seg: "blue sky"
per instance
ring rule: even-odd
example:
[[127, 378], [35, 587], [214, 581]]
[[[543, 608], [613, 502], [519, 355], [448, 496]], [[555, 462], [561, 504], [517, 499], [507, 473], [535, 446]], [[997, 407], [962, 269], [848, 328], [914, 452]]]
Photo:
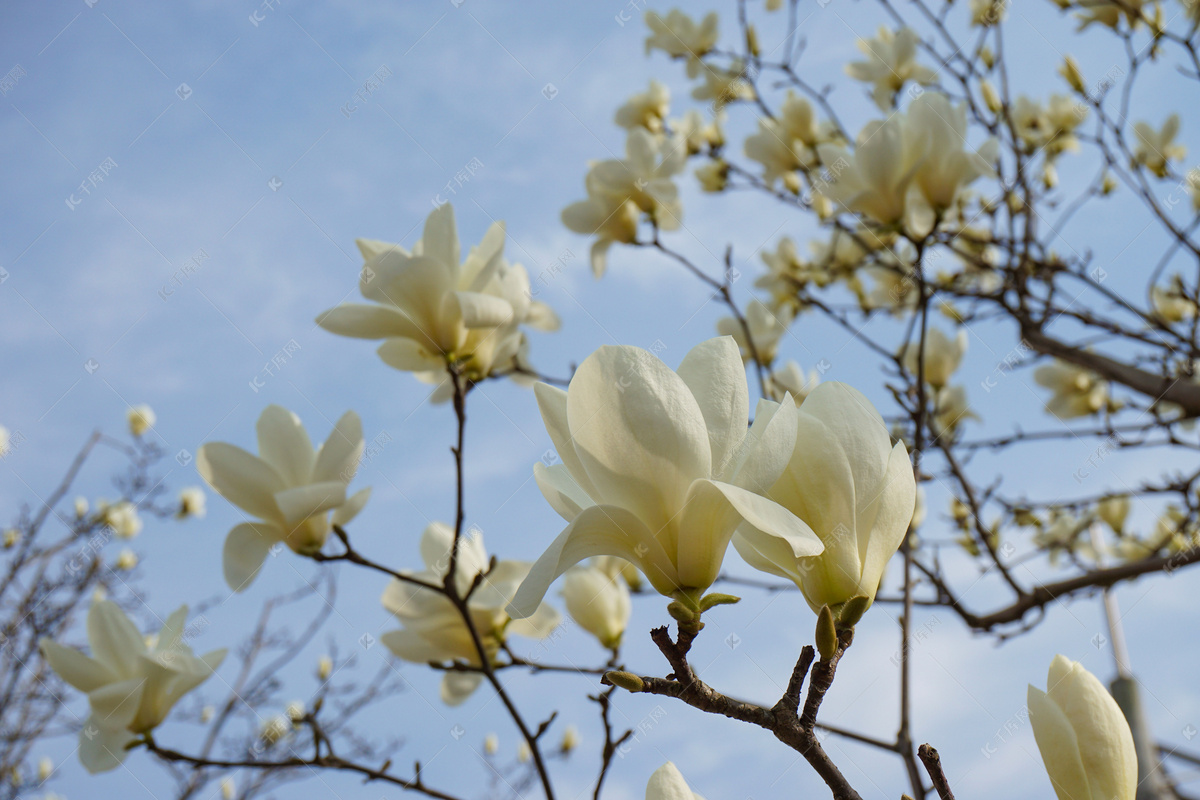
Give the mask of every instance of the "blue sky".
[[[558, 211], [582, 195], [587, 161], [621, 154], [624, 135], [610, 122], [614, 108], [654, 76], [671, 86], [677, 114], [690, 107], [681, 68], [643, 55], [641, 6], [615, 3], [274, 4], [194, 2], [148, 7], [100, 0], [10, 8], [0, 39], [0, 72], [19, 65], [22, 74], [0, 101], [5, 191], [0, 202], [0, 339], [4, 344], [0, 420], [23, 441], [0, 465], [0, 498], [7, 509], [38, 501], [94, 426], [120, 432], [126, 406], [146, 402], [159, 414], [154, 436], [171, 455], [215, 439], [252, 447], [254, 420], [268, 402], [296, 410], [319, 441], [346, 408], [360, 412], [367, 440], [386, 434], [388, 442], [355, 481], [375, 492], [352, 531], [360, 548], [396, 566], [417, 565], [420, 530], [452, 515], [451, 410], [427, 404], [425, 386], [380, 364], [371, 344], [332, 337], [313, 325], [317, 313], [357, 294], [357, 236], [411, 244], [436, 198], [453, 200], [464, 247], [476, 242], [495, 218], [507, 220], [508, 257], [549, 278], [542, 295], [564, 318], [561, 333], [533, 335], [533, 361], [548, 374], [562, 374], [602, 343], [661, 344], [669, 365], [712, 332], [721, 311], [699, 284], [648, 253], [616, 249], [604, 281], [590, 278], [586, 240], [563, 229]], [[1060, 651], [1108, 678], [1112, 653], [1091, 643], [1103, 626], [1097, 602], [1050, 609], [1044, 625], [1001, 648], [969, 635], [947, 610], [919, 613], [914, 716], [918, 741], [933, 741], [964, 798], [1051, 796], [1028, 725], [1020, 720], [1027, 682], [1043, 683], [1051, 656]], [[610, 797], [640, 797], [649, 773], [669, 757], [707, 798], [792, 795], [818, 789], [805, 764], [766, 735], [652, 698], [622, 697], [617, 719], [632, 727], [651, 721], [611, 778]], [[530, 480], [531, 465], [550, 446], [529, 390], [494, 383], [473, 395], [468, 436], [468, 521], [480, 527], [491, 550], [505, 557], [534, 558], [562, 525]], [[161, 615], [183, 602], [219, 599], [197, 649], [232, 645], [264, 599], [313, 575], [312, 564], [274, 558], [250, 591], [227, 598], [220, 572], [220, 544], [238, 512], [212, 495], [206, 520], [150, 524], [137, 542], [149, 605]], [[517, 736], [487, 692], [450, 711], [435, 699], [438, 675], [404, 664], [409, 687], [368, 720], [372, 729], [408, 738], [396, 762], [424, 761], [429, 782], [459, 792], [484, 785], [478, 754], [485, 733], [496, 731], [511, 756]], [[1125, 587], [1119, 593], [1148, 712], [1164, 740], [1181, 742], [1185, 726], [1200, 722], [1189, 641], [1162, 658], [1163, 637], [1196, 627], [1196, 578], [1185, 574]], [[716, 613], [695, 651], [703, 675], [730, 694], [773, 701], [814, 621], [796, 594], [749, 594], [738, 609]], [[686, 227], [668, 241], [714, 272], [728, 242], [744, 275], [736, 289], [746, 300], [760, 250], [786, 232], [802, 242], [815, 232], [811, 222], [755, 197], [708, 199], [685, 177]], [[887, 737], [895, 730], [897, 637], [891, 609], [881, 606], [865, 622], [825, 707], [829, 721]], [[872, 35], [881, 18], [873, 5], [836, 0], [806, 17], [803, 67], [813, 83], [843, 85], [839, 109], [855, 129], [875, 113], [862, 91], [840, 76], [859, 36]], [[566, 799], [588, 790], [600, 742], [588, 679], [508, 675], [533, 720], [555, 708], [583, 731], [581, 751], [555, 768]], [[1021, 373], [987, 396], [975, 388], [1013, 346], [1011, 331], [979, 328], [963, 378], [979, 411], [997, 430], [1058, 424], [1039, 412], [1044, 395]], [[1062, 231], [1063, 248], [1091, 249], [1116, 279], [1134, 286], [1157, 242], [1120, 201]], [[844, 332], [806, 317], [794, 326], [783, 351], [807, 368], [826, 358], [832, 379], [847, 380], [884, 404], [877, 363]], [[1070, 27], [1048, 3], [1021, 3], [1010, 24], [1017, 84], [1036, 96], [1066, 88], [1044, 78], [1061, 57], [1055, 44]], [[1036, 457], [983, 457], [977, 462], [1038, 497], [1080, 491], [1071, 477], [1096, 445], [1074, 441]], [[66, 738], [45, 746], [62, 764], [60, 793], [160, 797], [165, 784], [143, 754], [106, 777], [85, 777]], [[345, 572], [330, 632], [345, 648], [395, 626], [377, 603], [383, 580]], [[904, 785], [899, 761], [831, 738], [831, 752], [868, 796], [898, 796]], [[665, 670], [643, 631], [667, 620], [662, 602], [637, 599], [626, 662], [647, 673]], [[1104, 462], [1093, 488], [1130, 486], [1162, 462], [1148, 453]], [[1095, 31], [1071, 46], [1089, 76], [1106, 74], [1117, 44]], [[552, 647], [565, 663], [600, 664], [601, 651], [576, 630]], [[1175, 103], [1169, 78], [1135, 102], [1135, 114], [1158, 122]], [[933, 486], [926, 537], [947, 540], [945, 487]], [[310, 693], [318, 646], [290, 675], [298, 699]], [[193, 468], [166, 460], [172, 487], [200, 483]], [[986, 578], [965, 594], [975, 608], [1001, 598]], [[783, 22], [751, 4], [769, 48]], [[93, 499], [107, 491], [101, 462], [80, 487]], [[159, 740], [186, 747], [196, 732], [168, 724]], [[733, 152], [755, 121], [743, 112], [730, 125]], [[1090, 178], [1092, 166], [1062, 164], [1063, 182]], [[340, 797], [358, 796], [358, 783], [325, 777]], [[970, 585], [972, 565], [951, 555], [948, 566]], [[380, 646], [361, 654], [364, 671], [386, 656]], [[1158, 510], [1139, 507], [1134, 514], [1144, 528]], [[893, 322], [874, 318], [868, 329], [884, 336]], [[264, 369], [286, 347], [285, 364]]]

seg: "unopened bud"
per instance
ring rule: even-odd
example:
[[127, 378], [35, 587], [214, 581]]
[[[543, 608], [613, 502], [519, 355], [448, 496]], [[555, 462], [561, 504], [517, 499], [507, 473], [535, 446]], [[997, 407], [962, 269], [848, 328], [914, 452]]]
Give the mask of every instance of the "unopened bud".
[[624, 671], [608, 671], [603, 677], [603, 681], [609, 684], [626, 690], [633, 693], [637, 693], [644, 690], [644, 682], [640, 677], [632, 673]]
[[819, 613], [815, 633], [816, 647], [821, 656], [822, 660], [828, 660], [836, 654], [838, 647], [838, 640], [836, 626], [832, 612], [828, 605], [824, 605]]

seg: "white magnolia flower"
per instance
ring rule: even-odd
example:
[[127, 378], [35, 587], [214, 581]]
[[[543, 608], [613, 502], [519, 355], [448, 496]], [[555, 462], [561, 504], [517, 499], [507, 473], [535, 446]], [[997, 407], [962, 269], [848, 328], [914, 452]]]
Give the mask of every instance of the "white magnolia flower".
[[785, 395], [790, 394], [797, 405], [801, 405], [808, 396], [820, 383], [820, 376], [818, 370], [812, 369], [806, 377], [803, 370], [795, 360], [789, 360], [781, 366], [774, 369], [770, 374], [767, 388], [771, 399], [781, 403]]
[[1134, 127], [1138, 143], [1134, 153], [1134, 163], [1145, 167], [1159, 178], [1167, 177], [1168, 172], [1168, 161], [1181, 160], [1186, 156], [1186, 147], [1174, 141], [1180, 130], [1180, 119], [1178, 114], [1171, 114], [1159, 130], [1155, 130], [1152, 126], [1145, 122], [1137, 122]]
[[54, 764], [52, 759], [46, 756], [39, 759], [37, 773], [39, 782], [44, 782], [54, 773]]
[[664, 122], [669, 114], [670, 96], [668, 88], [658, 80], [651, 80], [647, 91], [633, 95], [625, 104], [617, 109], [614, 120], [618, 126], [628, 129], [642, 128], [656, 135], [664, 130]]
[[707, 148], [714, 148], [722, 146], [726, 140], [721, 126], [725, 116], [723, 113], [716, 113], [710, 121], [706, 121], [704, 117], [698, 110], [691, 109], [681, 118], [670, 122], [671, 133], [678, 136], [686, 143], [688, 155], [694, 155], [702, 152]]
[[[497, 654], [508, 632], [538, 639], [548, 637], [561, 622], [558, 612], [548, 604], [538, 603], [526, 619], [511, 620], [506, 608], [531, 567], [527, 562], [502, 560], [488, 573], [489, 559], [480, 532], [476, 530], [460, 537], [455, 568], [455, 583], [461, 596], [465, 595], [479, 574], [488, 572], [469, 599], [469, 606], [474, 624], [490, 660]], [[400, 658], [414, 663], [451, 662], [479, 667], [482, 662], [462, 616], [449, 598], [440, 592], [394, 578], [381, 597], [383, 606], [403, 623], [404, 628], [383, 634], [379, 640]], [[448, 572], [454, 537], [453, 529], [441, 522], [433, 522], [424, 530], [419, 548], [426, 568], [418, 573], [407, 569], [403, 574], [440, 586]], [[484, 678], [480, 672], [447, 670], [441, 684], [441, 699], [449, 705], [457, 705], [471, 695]]]
[[496, 733], [490, 733], [485, 736], [483, 748], [486, 755], [493, 756], [497, 754], [499, 750], [499, 739]]
[[324, 681], [328, 680], [332, 673], [334, 665], [332, 659], [328, 656], [321, 656], [318, 660], [316, 673], [319, 680]]
[[770, 185], [797, 169], [811, 169], [817, 165], [816, 147], [822, 141], [830, 140], [832, 133], [821, 129], [812, 106], [808, 100], [789, 90], [776, 119], [764, 119], [759, 121], [759, 132], [747, 138], [744, 147], [746, 156], [762, 164], [764, 168], [764, 180]]
[[646, 800], [704, 800], [701, 796], [691, 791], [686, 781], [678, 769], [673, 763], [668, 761], [651, 775], [646, 788]]
[[754, 87], [745, 78], [745, 65], [739, 60], [735, 60], [728, 69], [701, 62], [698, 67], [690, 77], [702, 76], [704, 80], [703, 84], [693, 89], [692, 95], [693, 99], [709, 102], [714, 110], [720, 110], [730, 103], [755, 99]]
[[731, 536], [741, 524], [744, 538], [764, 545], [773, 541], [796, 558], [818, 554], [823, 548], [812, 531], [792, 514], [759, 494], [778, 479], [790, 455], [797, 412], [793, 402], [761, 401], [748, 431], [749, 397], [743, 363], [733, 338], [723, 337], [702, 342], [687, 354], [675, 372], [649, 352], [630, 346], [604, 346], [583, 361], [566, 392], [541, 383], [536, 388], [541, 414], [562, 464], [547, 467], [535, 463], [535, 476], [546, 500], [569, 524], [534, 565], [512, 604], [514, 617], [532, 614], [551, 583], [572, 566], [591, 556], [614, 555], [635, 563], [656, 591], [693, 606], [717, 577]]
[[138, 514], [138, 508], [133, 502], [123, 501], [110, 505], [101, 501], [100, 513], [102, 522], [109, 527], [118, 538], [129, 539], [136, 537], [143, 528], [143, 523]]
[[1083, 30], [1093, 23], [1097, 23], [1116, 30], [1124, 17], [1131, 29], [1137, 26], [1144, 16], [1143, 5], [1149, 0], [1078, 0], [1076, 6], [1084, 10], [1076, 16], [1080, 23], [1078, 30]]
[[732, 337], [738, 346], [744, 361], [749, 362], [757, 354], [759, 362], [765, 365], [769, 364], [775, 359], [780, 341], [786, 332], [790, 319], [787, 311], [783, 308], [776, 312], [756, 298], [747, 305], [745, 316], [746, 322], [754, 348], [752, 352], [741, 324], [735, 317], [722, 317], [717, 321], [716, 328], [719, 335]]
[[5, 528], [0, 539], [0, 547], [6, 549], [10, 549], [16, 545], [20, 540], [21, 535], [19, 530], [15, 528]]
[[179, 506], [175, 516], [181, 519], [190, 517], [203, 518], [206, 513], [206, 495], [200, 487], [187, 487], [180, 492]]
[[703, 191], [711, 193], [718, 193], [724, 191], [728, 182], [729, 164], [723, 158], [713, 158], [693, 171]]
[[591, 195], [588, 199], [571, 204], [562, 211], [561, 218], [568, 230], [597, 237], [590, 251], [590, 261], [593, 273], [597, 278], [603, 276], [607, 266], [607, 253], [613, 243], [631, 243], [636, 241], [637, 227], [642, 212], [635, 203], [627, 199], [616, 200], [602, 195]]
[[603, 647], [610, 649], [618, 648], [632, 611], [631, 597], [629, 589], [621, 575], [622, 564], [619, 559], [605, 558], [602, 562], [572, 567], [565, 573], [562, 592], [567, 611], [571, 618], [585, 630], [597, 638]]
[[156, 421], [156, 415], [149, 405], [142, 404], [128, 409], [126, 415], [130, 431], [135, 436], [141, 436], [155, 425]]
[[1003, 21], [1007, 14], [1009, 0], [971, 0], [971, 25], [986, 27], [998, 24]]
[[560, 746], [560, 752], [565, 753], [569, 753], [577, 747], [580, 741], [580, 735], [577, 726], [572, 724], [567, 726], [564, 732]]
[[1151, 288], [1151, 298], [1154, 315], [1164, 322], [1174, 324], [1192, 319], [1197, 313], [1196, 303], [1188, 295], [1179, 276], [1175, 276], [1167, 287], [1155, 286]]
[[853, 62], [846, 66], [846, 72], [851, 78], [875, 85], [871, 95], [879, 108], [886, 111], [892, 108], [895, 96], [908, 81], [913, 81], [921, 85], [929, 85], [936, 82], [938, 77], [936, 72], [916, 62], [918, 34], [910, 28], [902, 28], [894, 32], [882, 26], [875, 39], [858, 39], [858, 47], [869, 60]]
[[1027, 695], [1029, 717], [1038, 747], [1058, 800], [1133, 800], [1137, 787], [1137, 758], [1131, 730], [1121, 709], [1102, 683], [1079, 663], [1057, 654], [1050, 666], [1045, 693], [1030, 684]]
[[699, 59], [712, 50], [718, 40], [718, 15], [711, 11], [697, 24], [689, 15], [678, 9], [672, 9], [665, 18], [654, 11], [646, 11], [645, 21], [652, 34], [646, 38], [645, 47], [647, 56], [653, 49], [660, 49], [673, 58], [686, 58], [687, 62], [688, 77], [695, 77], [701, 65]]
[[89, 504], [86, 498], [78, 495], [73, 502], [73, 509], [76, 517], [79, 518], [86, 516], [89, 510]]
[[679, 137], [657, 138], [644, 129], [634, 129], [629, 132], [626, 142], [626, 158], [622, 160], [607, 160], [595, 164], [588, 173], [586, 183], [589, 196], [600, 195], [615, 204], [629, 199], [663, 230], [673, 230], [679, 227], [682, 215], [677, 188], [671, 179], [686, 167], [687, 153], [686, 143]]
[[903, 441], [893, 445], [881, 415], [864, 395], [842, 382], [826, 382], [816, 387], [799, 409], [799, 423], [788, 466], [766, 495], [802, 519], [826, 545], [823, 552], [813, 557], [798, 557], [772, 539], [745, 536], [743, 527], [732, 540], [740, 555], [753, 567], [794, 581], [814, 612], [824, 605], [835, 606], [859, 595], [874, 599], [887, 562], [899, 547], [913, 518], [916, 486], [912, 467]]
[[[925, 381], [936, 390], [945, 387], [953, 374], [959, 367], [968, 347], [968, 337], [966, 329], [960, 329], [953, 339], [947, 336], [939, 329], [930, 327], [926, 333], [923, 363]], [[902, 348], [901, 355], [905, 369], [915, 377], [919, 374], [922, 347], [915, 341], [911, 346]]]
[[912, 102], [905, 117], [906, 124], [912, 128], [912, 135], [927, 142], [927, 149], [915, 175], [915, 184], [933, 210], [940, 213], [952, 207], [963, 189], [979, 177], [996, 175], [992, 165], [998, 155], [998, 142], [991, 137], [976, 151], [966, 150], [967, 121], [965, 104], [952, 105], [944, 95], [927, 91]]
[[1060, 419], [1067, 419], [1095, 414], [1105, 409], [1108, 402], [1108, 383], [1093, 373], [1057, 359], [1053, 364], [1043, 365], [1034, 372], [1034, 379], [1039, 385], [1051, 389], [1053, 393], [1045, 407], [1047, 411]]
[[127, 548], [121, 550], [114, 564], [115, 569], [123, 571], [129, 571], [135, 568], [138, 563], [138, 556], [131, 550]]
[[1114, 495], [1103, 499], [1097, 504], [1096, 509], [1097, 516], [1106, 523], [1117, 534], [1123, 533], [1126, 520], [1131, 509], [1131, 501], [1129, 495]]
[[980, 419], [970, 408], [965, 388], [961, 386], [946, 386], [936, 391], [934, 410], [931, 423], [935, 434], [953, 439], [960, 424], [968, 419]]
[[92, 604], [87, 617], [87, 629], [91, 657], [43, 637], [40, 642], [41, 651], [49, 665], [67, 683], [88, 695], [91, 713], [80, 731], [79, 754], [82, 764], [91, 773], [107, 771], [118, 767], [125, 758], [127, 744], [161, 724], [172, 707], [183, 695], [207, 679], [222, 662], [226, 650], [214, 650], [197, 659], [183, 637], [188, 607], [182, 606], [168, 617], [151, 648], [121, 609], [109, 600]]
[[284, 543], [295, 552], [306, 555], [320, 551], [331, 529], [330, 513], [334, 525], [347, 525], [366, 503], [371, 490], [366, 488], [347, 498], [347, 486], [356, 473], [364, 447], [361, 424], [357, 414], [349, 410], [337, 422], [326, 441], [315, 450], [298, 416], [279, 405], [270, 405], [261, 414], [257, 424], [258, 457], [230, 443], [208, 442], [200, 448], [196, 460], [198, 471], [211, 488], [257, 521], [241, 523], [230, 531], [224, 544], [224, 576], [233, 591], [242, 591], [253, 581], [273, 544]]
[[821, 191], [849, 211], [863, 214], [885, 226], [899, 225], [904, 221], [910, 187], [927, 153], [929, 141], [898, 115], [887, 119], [869, 122], [860, 133], [853, 153], [841, 145], [822, 144], [817, 148], [822, 162], [829, 175]]
[[[377, 351], [384, 362], [397, 369], [419, 373], [445, 373], [448, 360], [460, 361], [462, 373], [472, 380], [480, 380], [496, 369], [509, 367], [521, 344], [516, 326], [524, 323], [538, 327], [540, 319], [553, 330], [553, 314], [538, 301], [528, 300], [528, 276], [523, 267], [506, 263], [502, 255], [505, 238], [504, 224], [496, 221], [463, 261], [452, 207], [448, 202], [433, 210], [427, 218], [422, 237], [410, 253], [399, 246], [365, 239], [357, 242], [365, 260], [359, 290], [373, 304], [342, 304], [321, 314], [316, 322], [331, 333], [357, 338], [385, 340]], [[512, 301], [522, 293], [511, 291], [510, 284], [524, 284], [524, 309], [517, 309]]]

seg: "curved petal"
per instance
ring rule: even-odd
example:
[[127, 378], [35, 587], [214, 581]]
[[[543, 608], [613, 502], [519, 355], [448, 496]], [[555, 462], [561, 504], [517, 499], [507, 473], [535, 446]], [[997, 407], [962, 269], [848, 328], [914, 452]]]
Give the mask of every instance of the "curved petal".
[[711, 461], [714, 473], [719, 475], [725, 463], [737, 457], [737, 451], [746, 436], [749, 412], [749, 397], [744, 364], [737, 344], [731, 336], [721, 336], [702, 342], [691, 349], [685, 356], [677, 372], [698, 403], [706, 425], [711, 451]]
[[121, 609], [113, 601], [101, 600], [94, 603], [88, 611], [86, 626], [93, 658], [100, 662], [119, 679], [133, 678], [138, 674], [137, 657], [147, 649], [142, 635]]
[[223, 569], [226, 582], [233, 591], [239, 592], [245, 589], [256, 577], [272, 545], [284, 539], [284, 532], [274, 525], [257, 523], [243, 523], [233, 528], [226, 537], [223, 550]]
[[637, 564], [655, 588], [661, 593], [668, 595], [679, 587], [672, 562], [652, 533], [639, 518], [626, 509], [609, 505], [596, 505], [585, 509], [566, 527], [530, 569], [529, 573], [506, 610], [515, 620], [534, 615], [552, 583], [569, 568], [589, 557], [600, 555], [615, 555]]
[[682, 506], [693, 479], [710, 476], [712, 463], [708, 432], [700, 406], [682, 379], [651, 352], [630, 346], [603, 346], [583, 361], [571, 382], [567, 399], [568, 422], [577, 455], [598, 491], [592, 497], [633, 511], [653, 530], [667, 530], [670, 521]]
[[378, 240], [359, 238], [355, 242], [364, 260], [369, 261], [381, 254], [387, 252], [395, 252], [408, 257], [409, 252], [399, 244], [391, 243]]
[[475, 672], [464, 672], [452, 671], [446, 673], [441, 684], [440, 695], [443, 702], [450, 706], [457, 706], [466, 700], [476, 690], [483, 680], [482, 674]]
[[453, 271], [439, 260], [426, 256], [403, 258], [387, 253], [371, 264], [378, 267], [378, 272], [371, 282], [369, 298], [394, 305], [407, 315], [419, 332], [418, 340], [431, 346], [442, 346], [440, 324], [443, 298], [456, 289]]
[[1084, 767], [1076, 734], [1065, 714], [1044, 692], [1030, 685], [1027, 692], [1027, 703], [1030, 723], [1047, 772], [1057, 796], [1071, 798], [1090, 798], [1091, 794], [1087, 774]]
[[75, 649], [61, 645], [48, 638], [43, 637], [39, 642], [41, 652], [49, 665], [65, 682], [82, 692], [86, 693], [117, 680], [117, 676], [105, 665]]
[[887, 470], [882, 482], [877, 489], [878, 499], [873, 502], [873, 519], [869, 534], [859, 545], [865, 548], [862, 553], [862, 588], [871, 593], [877, 590], [887, 563], [899, 548], [911, 523], [916, 500], [916, 486], [913, 468], [903, 442], [898, 442], [892, 450], [887, 463]]
[[546, 303], [536, 300], [531, 302], [524, 324], [537, 330], [551, 332], [559, 330], [561, 326], [561, 320], [555, 311]]
[[380, 339], [398, 337], [423, 338], [420, 329], [410, 318], [397, 308], [390, 306], [346, 303], [325, 311], [316, 318], [316, 323], [324, 329], [336, 335], [366, 339]]
[[358, 414], [353, 411], [347, 411], [338, 421], [317, 453], [311, 479], [314, 482], [325, 482], [338, 481], [348, 484], [355, 474], [364, 448], [362, 425]]
[[459, 291], [454, 293], [462, 323], [467, 329], [492, 328], [501, 326], [509, 322], [513, 316], [513, 307], [506, 299], [477, 292]]
[[260, 458], [270, 464], [289, 486], [299, 486], [309, 482], [315, 457], [314, 448], [299, 417], [282, 406], [273, 404], [266, 407], [260, 415], [256, 428]]
[[348, 498], [345, 503], [335, 510], [332, 520], [334, 525], [345, 526], [357, 516], [368, 501], [371, 493], [371, 487], [366, 487]]
[[758, 493], [764, 494], [775, 484], [786, 469], [795, 449], [799, 419], [797, 408], [789, 393], [785, 393], [782, 404], [763, 399], [758, 402], [754, 421], [740, 449], [740, 460], [730, 464], [724, 473], [729, 475], [728, 482]]
[[[92, 718], [101, 728], [127, 728], [133, 721], [142, 702], [145, 678], [137, 677], [104, 686], [89, 693], [88, 698], [92, 713]], [[135, 663], [140, 659], [135, 656]]]
[[282, 513], [284, 521], [289, 527], [320, 513], [342, 505], [346, 500], [346, 484], [340, 481], [330, 481], [300, 486], [282, 491], [275, 495], [275, 499]]
[[1093, 797], [1133, 797], [1137, 783], [1136, 753], [1129, 726], [1122, 711], [1104, 685], [1081, 665], [1058, 655], [1051, 664], [1047, 694], [1065, 716], [1075, 733], [1084, 771], [1087, 776]]
[[545, 383], [537, 383], [534, 387], [535, 396], [544, 425], [553, 444], [555, 451], [572, 477], [585, 493], [594, 498], [597, 497], [595, 487], [580, 460], [570, 433], [567, 416], [567, 392], [563, 390]]
[[432, 211], [427, 217], [421, 241], [423, 255], [436, 259], [457, 273], [460, 262], [460, 246], [453, 207], [450, 203], [445, 203]]
[[448, 660], [450, 656], [415, 632], [407, 629], [385, 632], [380, 637], [380, 641], [396, 656], [406, 661], [424, 664]]
[[707, 480], [697, 480], [689, 493], [680, 526], [686, 533], [686, 541], [681, 541], [677, 559], [679, 579], [683, 587], [704, 589], [711, 585], [719, 573], [725, 551], [735, 531], [744, 522], [765, 535], [782, 540], [789, 546], [795, 558], [820, 554], [825, 547], [810, 527], [782, 506], [750, 491], [730, 484]]
[[439, 351], [430, 348], [415, 339], [407, 338], [393, 338], [385, 341], [376, 351], [385, 364], [402, 371], [423, 372], [445, 370], [446, 362]]
[[574, 519], [582, 509], [596, 504], [579, 485], [565, 465], [545, 466], [541, 461], [534, 463], [534, 477], [544, 497], [554, 510], [568, 522]]
[[122, 764], [127, 752], [126, 748], [136, 737], [126, 729], [101, 726], [89, 717], [80, 732], [79, 743], [79, 757], [82, 764], [91, 775], [113, 770]]
[[561, 615], [553, 606], [543, 602], [531, 616], [525, 618], [512, 620], [507, 628], [507, 632], [535, 639], [543, 639], [549, 636], [558, 628], [562, 621]]
[[284, 480], [274, 468], [265, 461], [236, 446], [221, 442], [205, 443], [197, 452], [196, 465], [201, 477], [216, 491], [227, 500], [255, 517], [266, 520], [280, 520], [280, 513], [273, 496], [287, 487]]
[[651, 775], [646, 788], [646, 800], [695, 800], [698, 796], [693, 793], [678, 769], [672, 762], [668, 761]]

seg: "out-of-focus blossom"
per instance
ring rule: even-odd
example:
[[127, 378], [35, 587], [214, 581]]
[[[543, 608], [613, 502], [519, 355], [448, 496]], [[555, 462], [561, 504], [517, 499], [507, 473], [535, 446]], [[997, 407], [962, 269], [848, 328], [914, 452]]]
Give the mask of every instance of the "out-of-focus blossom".
[[142, 530], [143, 524], [135, 504], [128, 501], [121, 501], [111, 505], [101, 500], [98, 511], [102, 522], [109, 527], [118, 538], [129, 539], [136, 537]]
[[918, 64], [916, 59], [919, 37], [915, 31], [906, 27], [894, 32], [881, 26], [875, 39], [859, 39], [858, 46], [868, 60], [849, 63], [846, 67], [846, 73], [853, 79], [873, 84], [872, 96], [880, 110], [891, 110], [896, 95], [909, 80], [924, 86], [937, 82], [937, 72]]
[[1100, 413], [1108, 404], [1108, 383], [1093, 373], [1062, 361], [1057, 360], [1052, 364], [1041, 366], [1034, 372], [1034, 379], [1038, 384], [1051, 390], [1053, 394], [1046, 404], [1046, 410], [1060, 419], [1067, 419]]
[[787, 329], [790, 319], [786, 311], [775, 312], [760, 300], [755, 299], [748, 303], [745, 314], [746, 325], [749, 329], [750, 339], [754, 346], [753, 350], [747, 341], [746, 332], [739, 321], [733, 317], [722, 317], [717, 322], [716, 328], [719, 335], [732, 337], [740, 350], [744, 361], [749, 362], [757, 355], [759, 362], [766, 365], [774, 361], [780, 341]]
[[678, 9], [672, 9], [665, 18], [655, 11], [646, 11], [645, 21], [652, 34], [646, 38], [645, 47], [648, 56], [653, 49], [660, 49], [673, 58], [687, 59], [687, 75], [694, 78], [702, 65], [700, 59], [714, 48], [718, 38], [718, 15], [714, 12], [709, 13], [697, 24], [688, 14]]
[[820, 383], [820, 376], [818, 370], [812, 369], [806, 377], [803, 370], [795, 360], [789, 360], [781, 366], [777, 367], [770, 373], [767, 386], [769, 395], [775, 402], [782, 402], [785, 395], [790, 394], [798, 407]]
[[1185, 146], [1174, 141], [1180, 130], [1180, 119], [1178, 114], [1171, 114], [1157, 131], [1147, 122], [1136, 122], [1134, 129], [1138, 142], [1134, 152], [1134, 163], [1143, 166], [1159, 178], [1167, 177], [1168, 171], [1168, 162], [1182, 160], [1186, 155], [1187, 151]]
[[[547, 604], [537, 603], [526, 619], [511, 619], [505, 609], [530, 570], [528, 562], [501, 560], [489, 571], [489, 558], [480, 533], [476, 530], [459, 537], [454, 582], [460, 595], [465, 597], [478, 575], [486, 573], [468, 601], [473, 623], [489, 660], [496, 656], [509, 633], [541, 639], [551, 634], [561, 621], [558, 612]], [[444, 593], [394, 578], [381, 597], [384, 607], [401, 621], [404, 628], [382, 634], [379, 640], [400, 658], [414, 663], [451, 662], [479, 667], [483, 662], [458, 608]], [[426, 567], [418, 572], [406, 570], [402, 573], [440, 587], [450, 568], [450, 554], [454, 547], [454, 530], [444, 523], [434, 522], [425, 528], [419, 548]], [[441, 685], [441, 698], [447, 705], [457, 705], [471, 695], [482, 681], [482, 672], [447, 670]]]
[[128, 409], [126, 413], [128, 425], [131, 432], [134, 436], [141, 436], [156, 424], [156, 415], [149, 405], [142, 404]]
[[936, 390], [945, 387], [954, 373], [959, 367], [968, 347], [968, 337], [965, 329], [960, 329], [954, 338], [950, 338], [939, 329], [930, 327], [926, 332], [924, 349], [916, 342], [903, 348], [900, 355], [906, 370], [914, 376], [918, 375], [923, 366], [925, 381]]
[[735, 61], [728, 69], [701, 62], [697, 75], [703, 77], [704, 83], [693, 89], [692, 95], [694, 99], [709, 102], [714, 110], [719, 110], [730, 103], [755, 99], [754, 87], [746, 80], [745, 65], [739, 61]]
[[853, 153], [842, 145], [822, 144], [817, 147], [823, 164], [830, 178], [821, 191], [850, 212], [860, 213], [885, 226], [896, 226], [904, 221], [909, 190], [927, 153], [929, 142], [898, 114], [885, 120], [870, 121], [860, 132]]
[[180, 519], [192, 517], [203, 518], [206, 513], [206, 495], [200, 487], [187, 487], [180, 492], [179, 505], [175, 516]]
[[628, 129], [642, 128], [656, 135], [664, 130], [664, 122], [669, 114], [670, 96], [668, 88], [658, 81], [652, 79], [647, 90], [632, 96], [615, 112], [615, 121], [618, 126]]

